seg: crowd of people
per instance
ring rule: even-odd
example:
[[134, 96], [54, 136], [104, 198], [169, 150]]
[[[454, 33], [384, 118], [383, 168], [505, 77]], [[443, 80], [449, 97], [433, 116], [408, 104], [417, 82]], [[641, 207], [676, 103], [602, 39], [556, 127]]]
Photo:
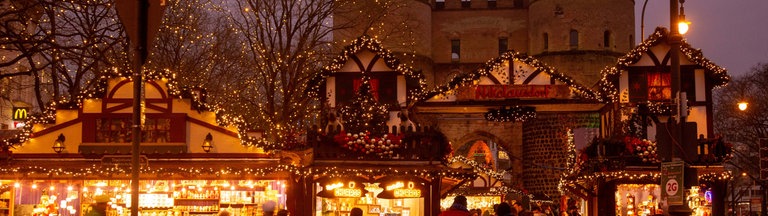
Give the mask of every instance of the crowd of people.
[[525, 207], [522, 202], [513, 200], [508, 202], [504, 201], [494, 205], [492, 210], [468, 209], [468, 202], [466, 196], [456, 196], [451, 206], [443, 211], [439, 216], [581, 216], [576, 209], [572, 209], [558, 213], [552, 209], [550, 205], [539, 203], [534, 203], [528, 208]]

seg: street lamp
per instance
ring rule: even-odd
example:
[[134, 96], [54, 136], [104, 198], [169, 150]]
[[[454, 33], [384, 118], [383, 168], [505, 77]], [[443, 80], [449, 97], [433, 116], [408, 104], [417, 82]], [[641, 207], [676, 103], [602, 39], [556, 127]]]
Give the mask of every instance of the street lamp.
[[[762, 133], [759, 133], [758, 138], [758, 146], [760, 150], [758, 155], [760, 158], [759, 166], [761, 174], [759, 179], [754, 177], [750, 176], [754, 181], [759, 182], [761, 189], [761, 197], [762, 195], [761, 204], [761, 215], [768, 215], [768, 203], [767, 199], [766, 188], [768, 184], [762, 174], [764, 168], [764, 164], [762, 161], [764, 157], [764, 142], [768, 142]], [[738, 102], [738, 107], [740, 111], [745, 111], [748, 107], [748, 102], [744, 101], [740, 101], [742, 102]]]
[[685, 18], [684, 8], [683, 6], [684, 0], [680, 0], [680, 10], [677, 23], [678, 30], [678, 34], [679, 33], [682, 35], [686, 34], [689, 29], [690, 22], [688, 22]]
[[738, 105], [738, 109], [741, 111], [745, 111], [748, 107], [748, 102], [739, 102]]
[[207, 153], [211, 151], [213, 147], [212, 142], [213, 144], [212, 137], [212, 136], [209, 132], [206, 136], [202, 145], [202, 149]]
[[57, 139], [56, 139], [52, 148], [57, 154], [63, 152], [63, 151], [65, 148], [64, 142], [65, 140], [65, 136], [62, 134], [60, 134]]

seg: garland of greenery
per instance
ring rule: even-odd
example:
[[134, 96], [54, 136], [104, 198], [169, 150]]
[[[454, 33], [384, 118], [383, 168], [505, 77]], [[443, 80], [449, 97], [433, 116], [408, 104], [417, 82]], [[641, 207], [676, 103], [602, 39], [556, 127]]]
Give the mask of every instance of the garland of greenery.
[[485, 119], [489, 121], [500, 122], [525, 122], [536, 117], [536, 112], [534, 107], [512, 106], [514, 107], [503, 107], [499, 109], [492, 109], [484, 114]]

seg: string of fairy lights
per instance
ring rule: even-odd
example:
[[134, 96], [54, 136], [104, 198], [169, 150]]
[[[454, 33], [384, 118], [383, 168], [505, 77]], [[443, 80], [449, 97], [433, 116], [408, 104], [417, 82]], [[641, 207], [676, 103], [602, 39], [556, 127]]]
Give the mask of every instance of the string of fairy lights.
[[469, 73], [463, 74], [455, 77], [446, 84], [434, 87], [433, 89], [420, 92], [416, 97], [417, 101], [423, 101], [443, 93], [448, 92], [462, 86], [471, 84], [478, 80], [484, 76], [492, 76], [492, 72], [497, 70], [505, 65], [505, 62], [520, 62], [533, 67], [535, 71], [544, 72], [554, 79], [567, 85], [579, 96], [588, 100], [599, 100], [599, 95], [588, 87], [578, 83], [573, 79], [540, 61], [539, 60], [525, 54], [510, 50], [502, 54], [498, 57], [490, 60], [485, 63], [478, 69]]
[[[661, 43], [666, 41], [669, 36], [669, 31], [662, 27], [658, 27], [653, 34], [627, 54], [619, 58], [618, 63], [612, 67], [607, 67], [601, 71], [602, 77], [598, 84], [600, 96], [600, 100], [604, 102], [617, 102], [620, 98], [620, 93], [618, 87], [622, 71], [626, 71], [631, 65], [637, 62], [653, 47]], [[709, 76], [713, 86], [718, 87], [724, 86], [731, 78], [727, 75], [727, 70], [715, 64], [703, 56], [702, 50], [693, 48], [683, 40], [681, 46], [681, 53], [685, 55], [690, 61], [704, 68], [711, 74]]]
[[[503, 177], [510, 174], [505, 170], [496, 171], [474, 160], [470, 160], [470, 159], [460, 155], [456, 155], [448, 159], [448, 164], [460, 163], [465, 164], [471, 167], [474, 172], [481, 174], [490, 178], [499, 179], [503, 179]], [[480, 194], [473, 194], [476, 195], [505, 195], [511, 193], [517, 194], [521, 194], [524, 192], [510, 185], [508, 185], [506, 181], [500, 181], [502, 185], [493, 187], [492, 190], [486, 191]], [[471, 187], [472, 182], [470, 181], [460, 186], [460, 188], [467, 188]]]
[[[211, 177], [233, 176], [252, 177], [262, 177], [278, 173], [285, 173], [300, 177], [316, 177], [320, 176], [327, 177], [368, 176], [391, 176], [396, 175], [417, 176], [429, 179], [435, 179], [443, 177], [462, 179], [472, 179], [478, 177], [476, 172], [454, 169], [416, 168], [396, 168], [392, 167], [378, 168], [356, 168], [328, 167], [302, 167], [286, 164], [279, 164], [272, 166], [257, 168], [248, 167], [242, 168], [224, 167], [220, 168], [204, 167], [162, 167], [158, 168], [146, 167], [140, 168], [142, 175], [154, 176]], [[104, 167], [97, 165], [83, 168], [61, 167], [53, 168], [33, 165], [24, 167], [6, 167], [0, 168], [0, 174], [9, 175], [23, 173], [18, 179], [33, 179], [37, 176], [71, 179], [111, 178], [128, 177], [131, 172], [129, 167]]]
[[[346, 46], [337, 57], [332, 60], [331, 63], [324, 67], [310, 82], [307, 93], [312, 97], [319, 98], [323, 92], [321, 88], [325, 82], [324, 80], [340, 69], [349, 61], [350, 57], [364, 50], [368, 50], [382, 58], [387, 67], [394, 69], [397, 72], [404, 75], [409, 79], [418, 80], [419, 88], [416, 89], [426, 89], [426, 81], [423, 74], [404, 64], [402, 64], [395, 54], [381, 46], [381, 42], [370, 36], [362, 36], [350, 42], [352, 43]], [[410, 101], [415, 101], [417, 93], [408, 92]]]

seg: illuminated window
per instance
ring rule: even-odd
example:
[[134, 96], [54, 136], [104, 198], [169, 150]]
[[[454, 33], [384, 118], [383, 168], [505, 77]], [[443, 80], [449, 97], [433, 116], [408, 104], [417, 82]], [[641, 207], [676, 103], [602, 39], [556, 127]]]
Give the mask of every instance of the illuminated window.
[[670, 73], [660, 72], [651, 72], [647, 74], [647, 78], [648, 94], [647, 96], [648, 100], [655, 101], [660, 101], [671, 100], [671, 81], [670, 83], [671, 78]]

